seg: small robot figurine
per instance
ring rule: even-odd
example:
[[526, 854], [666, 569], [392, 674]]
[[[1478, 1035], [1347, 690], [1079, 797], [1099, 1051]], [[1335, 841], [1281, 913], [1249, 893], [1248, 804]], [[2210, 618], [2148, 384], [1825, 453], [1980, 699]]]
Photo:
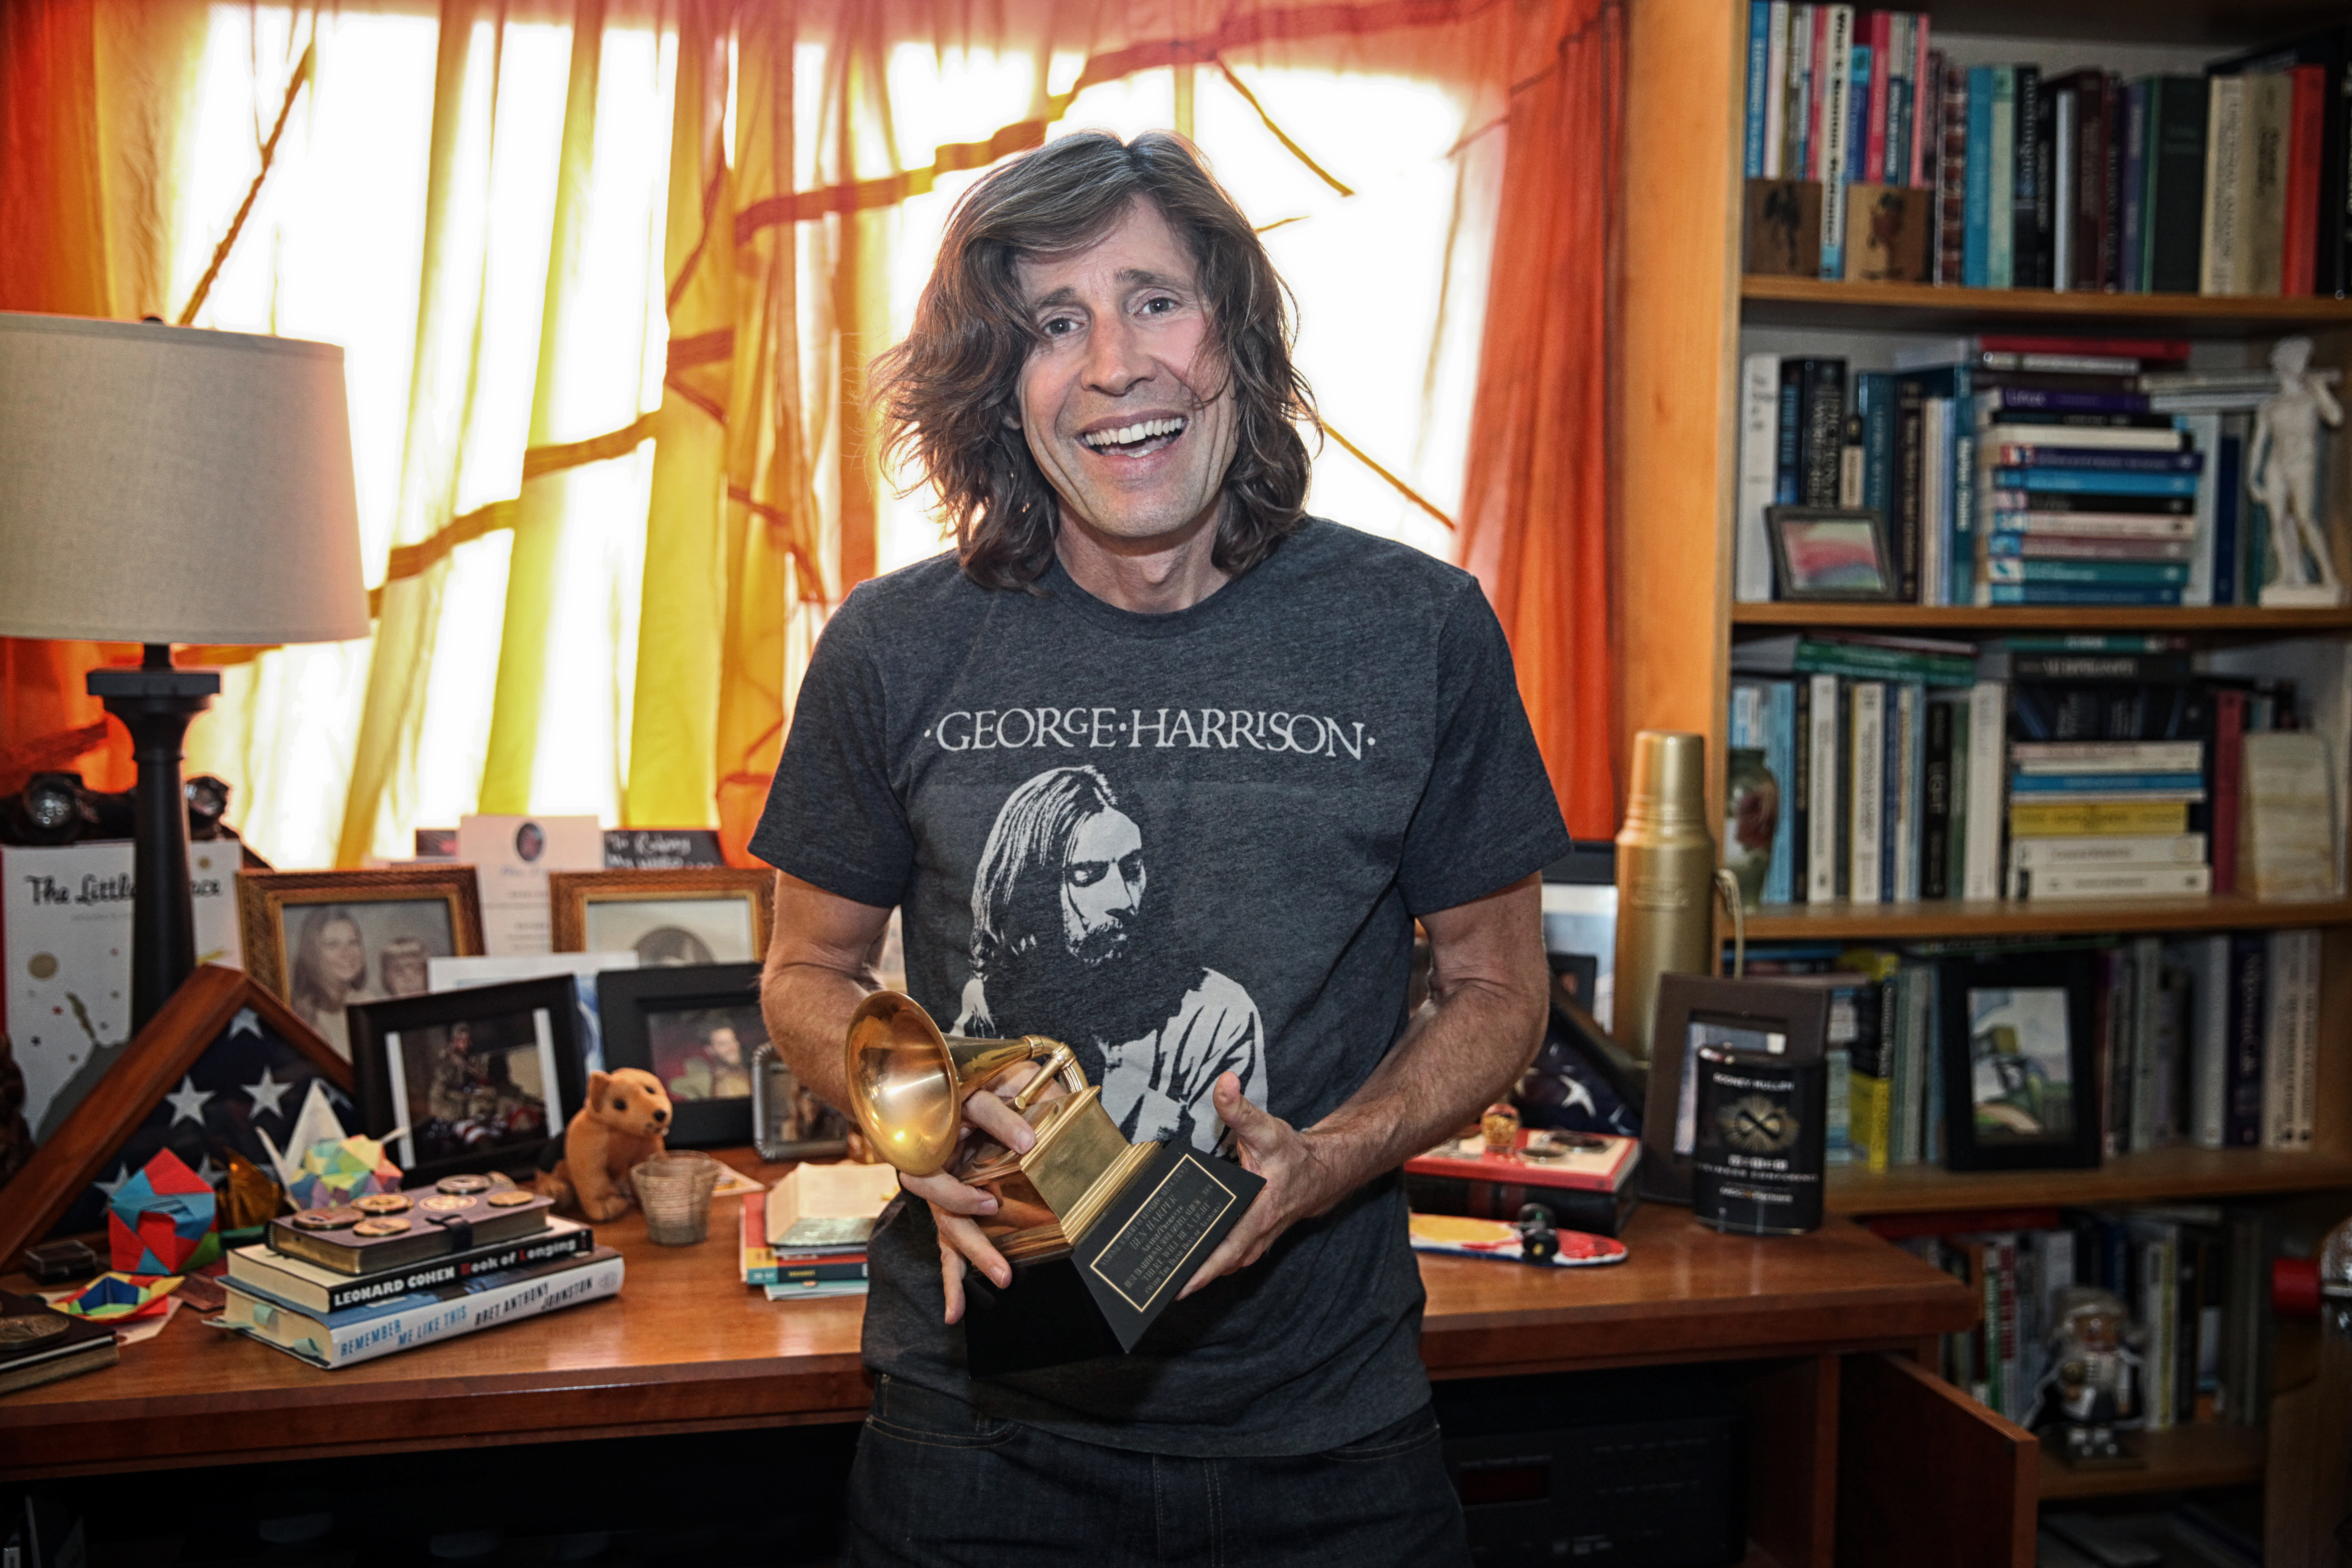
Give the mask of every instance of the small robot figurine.
[[2061, 1458], [2077, 1468], [2130, 1468], [2146, 1462], [2126, 1450], [2116, 1436], [2116, 1425], [2132, 1412], [2132, 1390], [2140, 1358], [2132, 1349], [2128, 1314], [2122, 1301], [2108, 1290], [2073, 1286], [2060, 1293], [2033, 1425], [2059, 1429]]

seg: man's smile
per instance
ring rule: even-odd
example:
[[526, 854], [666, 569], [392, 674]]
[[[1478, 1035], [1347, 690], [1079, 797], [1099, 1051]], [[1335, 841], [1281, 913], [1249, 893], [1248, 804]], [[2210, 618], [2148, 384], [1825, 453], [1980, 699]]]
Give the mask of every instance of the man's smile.
[[1150, 455], [1172, 446], [1186, 429], [1190, 422], [1182, 416], [1167, 415], [1097, 422], [1096, 426], [1080, 433], [1078, 439], [1091, 449], [1105, 456], [1130, 458]]

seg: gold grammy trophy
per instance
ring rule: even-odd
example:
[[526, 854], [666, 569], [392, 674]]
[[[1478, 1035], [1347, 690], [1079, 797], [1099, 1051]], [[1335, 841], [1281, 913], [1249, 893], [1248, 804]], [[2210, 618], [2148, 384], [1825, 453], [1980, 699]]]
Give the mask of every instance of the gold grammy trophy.
[[[946, 1037], [921, 1006], [902, 994], [882, 990], [867, 997], [854, 1013], [845, 1046], [850, 1109], [877, 1154], [906, 1175], [928, 1176], [951, 1169], [959, 1181], [993, 1193], [1001, 1203], [990, 1239], [1016, 1268], [1016, 1284], [1000, 1295], [987, 1290], [976, 1272], [967, 1283], [967, 1348], [972, 1372], [984, 1375], [1130, 1349], [1246, 1210], [1264, 1182], [1233, 1163], [1177, 1144], [1128, 1142], [1066, 1044], [1035, 1035], [1005, 1040]], [[1008, 1102], [1035, 1133], [1032, 1149], [1018, 1154], [982, 1136], [964, 1149], [962, 1102], [1006, 1073], [1034, 1061], [1037, 1072]]]

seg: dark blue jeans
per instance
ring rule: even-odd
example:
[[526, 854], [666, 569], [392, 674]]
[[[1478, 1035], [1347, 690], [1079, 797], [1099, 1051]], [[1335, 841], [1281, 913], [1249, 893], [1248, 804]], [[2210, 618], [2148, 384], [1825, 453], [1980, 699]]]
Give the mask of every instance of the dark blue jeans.
[[1438, 1427], [1428, 1407], [1359, 1441], [1324, 1453], [1297, 1457], [1205, 1459], [1157, 1456], [1082, 1443], [987, 1415], [959, 1401], [880, 1377], [849, 1481], [843, 1568], [1108, 1568], [1179, 1563], [1217, 1568], [1465, 1568], [1469, 1561], [1459, 1505], [1442, 1462]]

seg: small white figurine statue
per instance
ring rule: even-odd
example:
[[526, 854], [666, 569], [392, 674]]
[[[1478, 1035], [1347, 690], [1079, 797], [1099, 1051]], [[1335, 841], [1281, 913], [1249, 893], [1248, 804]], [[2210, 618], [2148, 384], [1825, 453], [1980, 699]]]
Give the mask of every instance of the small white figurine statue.
[[2280, 390], [2259, 404], [2248, 465], [2249, 489], [2269, 511], [2272, 575], [2261, 590], [2261, 605], [2334, 606], [2343, 603], [2343, 591], [2321, 520], [2317, 480], [2321, 427], [2341, 426], [2344, 412], [2321, 376], [2309, 371], [2313, 344], [2308, 337], [2284, 338], [2273, 347], [2269, 363], [2279, 374]]

